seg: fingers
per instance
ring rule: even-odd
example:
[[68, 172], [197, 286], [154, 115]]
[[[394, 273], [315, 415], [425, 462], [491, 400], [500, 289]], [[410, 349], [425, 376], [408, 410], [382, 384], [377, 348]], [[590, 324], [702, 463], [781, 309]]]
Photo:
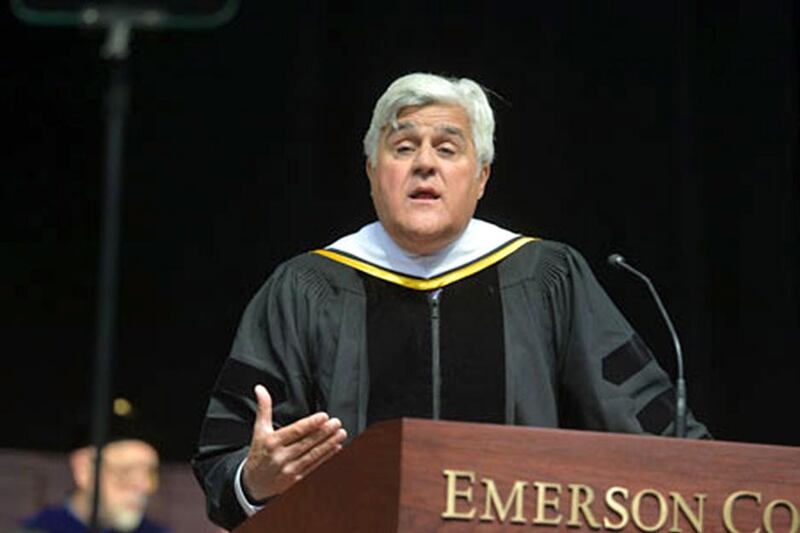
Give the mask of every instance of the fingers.
[[[342, 441], [346, 438], [346, 432], [342, 429], [341, 420], [334, 418], [327, 421], [315, 431], [285, 447], [285, 457], [287, 461], [293, 461], [305, 455], [317, 447], [324, 444], [331, 438], [338, 439]], [[336, 435], [341, 432], [341, 435]]]
[[[275, 445], [282, 446], [288, 445], [296, 441], [304, 438], [315, 431], [323, 424], [329, 420], [329, 416], [323, 412], [319, 412], [304, 418], [288, 426], [275, 435], [276, 439]], [[267, 388], [258, 383], [254, 388], [254, 393], [256, 398], [257, 406], [256, 418], [254, 424], [254, 428], [264, 433], [270, 434], [275, 433], [273, 425], [272, 410], [272, 400]]]
[[286, 460], [280, 471], [280, 477], [287, 481], [288, 486], [293, 484], [306, 476], [323, 463], [342, 449], [342, 443], [346, 437], [346, 432], [340, 428], [323, 441], [314, 446], [305, 453], [292, 460]]
[[342, 449], [342, 444], [347, 436], [345, 429], [339, 429], [327, 439], [310, 450], [295, 461], [296, 470], [301, 478], [306, 476], [319, 466], [325, 462]]
[[254, 429], [257, 429], [267, 433], [273, 432], [272, 415], [272, 400], [266, 388], [263, 385], [259, 384], [255, 386], [254, 391], [257, 403], [257, 408], [256, 419], [254, 425]]
[[273, 426], [272, 411], [272, 399], [264, 385], [258, 384], [254, 388], [257, 405], [256, 418], [254, 424], [254, 439], [253, 444], [260, 440], [270, 452], [282, 449], [284, 458], [290, 461], [306, 452], [341, 428], [341, 422], [337, 419], [331, 420], [327, 413], [321, 412], [310, 415], [276, 431]]
[[315, 413], [277, 430], [273, 429], [272, 412], [272, 401], [265, 387], [258, 385], [254, 389], [257, 402], [257, 410], [252, 442], [242, 475], [242, 481], [251, 496], [260, 499], [282, 492], [306, 475], [340, 450], [347, 435], [340, 420], [336, 418], [331, 419], [325, 412]]
[[330, 420], [329, 414], [323, 412], [319, 412], [308, 416], [297, 421], [281, 429], [274, 433], [275, 445], [288, 446], [294, 443], [309, 437], [324, 427]]

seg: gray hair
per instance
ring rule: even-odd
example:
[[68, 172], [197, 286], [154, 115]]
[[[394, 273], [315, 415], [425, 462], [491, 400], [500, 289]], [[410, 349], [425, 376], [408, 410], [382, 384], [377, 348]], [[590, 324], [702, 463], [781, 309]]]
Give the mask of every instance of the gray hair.
[[469, 118], [473, 144], [475, 148], [478, 161], [481, 166], [492, 163], [494, 156], [494, 115], [483, 88], [475, 82], [467, 78], [445, 78], [437, 75], [422, 73], [412, 73], [399, 78], [390, 85], [376, 103], [369, 128], [363, 140], [365, 155], [373, 165], [376, 160], [381, 133], [384, 128], [391, 124], [396, 127], [397, 114], [405, 107], [438, 104], [452, 104], [463, 108]]

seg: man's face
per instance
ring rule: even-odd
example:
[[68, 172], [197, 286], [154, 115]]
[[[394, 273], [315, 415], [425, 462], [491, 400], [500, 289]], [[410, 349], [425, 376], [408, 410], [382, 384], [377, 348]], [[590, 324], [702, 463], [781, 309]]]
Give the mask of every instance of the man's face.
[[124, 440], [110, 443], [103, 450], [103, 467], [101, 471], [101, 517], [104, 524], [120, 531], [133, 531], [141, 522], [146, 510], [148, 498], [157, 488], [158, 456], [154, 448], [142, 441], [134, 440]]
[[381, 223], [393, 239], [408, 252], [425, 255], [436, 252], [456, 239], [465, 228], [474, 213], [478, 201], [483, 195], [490, 169], [489, 164], [479, 168], [468, 116], [460, 106], [436, 105], [405, 107], [397, 116], [397, 129], [388, 128], [382, 133], [376, 161], [367, 161], [367, 169], [374, 206]]

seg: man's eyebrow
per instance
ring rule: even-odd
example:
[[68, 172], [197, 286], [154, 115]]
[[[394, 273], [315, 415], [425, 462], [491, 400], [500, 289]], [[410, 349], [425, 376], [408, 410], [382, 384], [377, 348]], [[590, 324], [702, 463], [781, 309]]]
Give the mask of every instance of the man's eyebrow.
[[436, 128], [448, 134], [452, 135], [457, 136], [463, 139], [467, 139], [461, 129], [457, 127], [448, 125], [445, 125], [438, 128]]
[[405, 130], [416, 129], [416, 123], [409, 121], [403, 122], [394, 122], [390, 125], [390, 129], [389, 134]]
[[[436, 130], [447, 134], [456, 136], [466, 140], [463, 130], [455, 126], [449, 125], [436, 126]], [[415, 122], [407, 121], [405, 122], [400, 122], [392, 125], [388, 135], [392, 135], [394, 133], [406, 130], [412, 130], [417, 128], [417, 124]]]

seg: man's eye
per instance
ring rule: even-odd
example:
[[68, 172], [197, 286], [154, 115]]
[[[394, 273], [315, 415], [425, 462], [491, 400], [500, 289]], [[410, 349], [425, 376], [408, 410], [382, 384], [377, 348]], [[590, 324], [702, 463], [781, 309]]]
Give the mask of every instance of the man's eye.
[[451, 156], [456, 154], [457, 153], [455, 149], [453, 147], [449, 146], [441, 146], [437, 148], [437, 151], [441, 154], [445, 156]]
[[414, 148], [410, 145], [400, 145], [395, 148], [396, 153], [401, 154], [407, 154], [413, 152]]

